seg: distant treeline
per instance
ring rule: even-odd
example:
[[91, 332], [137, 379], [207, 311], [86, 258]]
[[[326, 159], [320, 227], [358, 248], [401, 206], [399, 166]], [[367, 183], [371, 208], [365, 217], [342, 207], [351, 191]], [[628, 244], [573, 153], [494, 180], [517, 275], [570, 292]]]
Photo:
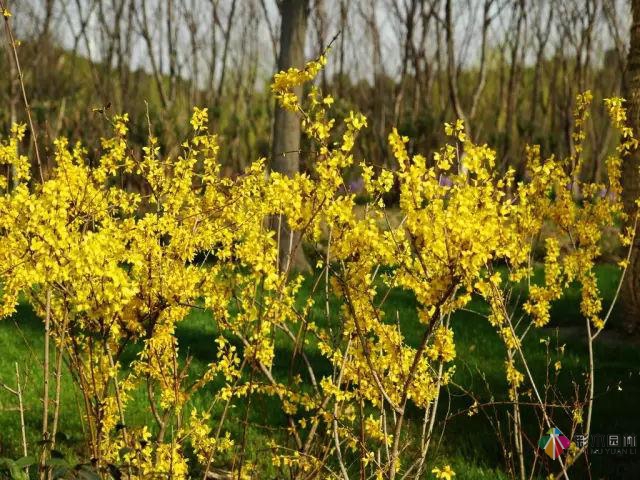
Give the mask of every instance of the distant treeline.
[[[329, 67], [318, 82], [322, 89], [335, 95], [337, 117], [356, 109], [367, 115], [369, 128], [364, 132], [358, 153], [373, 163], [393, 165], [385, 140], [393, 125], [411, 138], [410, 150], [429, 155], [443, 140], [443, 122], [462, 117], [474, 139], [498, 148], [500, 166], [515, 168], [520, 178], [525, 178], [523, 146], [528, 143], [540, 144], [544, 154], [567, 155], [572, 149], [574, 96], [589, 88], [594, 94], [594, 111], [588, 125], [588, 162], [583, 169], [584, 179], [597, 180], [603, 176], [603, 160], [616, 141], [606, 119], [601, 99], [620, 93], [625, 66], [628, 25], [628, 4], [613, 0], [353, 0], [311, 0], [306, 45], [307, 56], [317, 55], [339, 31], [329, 53]], [[14, 29], [21, 42], [17, 49], [22, 65], [25, 84], [45, 153], [53, 136], [64, 135], [84, 141], [90, 150], [99, 148], [99, 137], [109, 133], [107, 118], [115, 113], [129, 112], [133, 144], [143, 145], [150, 131], [158, 137], [164, 153], [175, 152], [194, 105], [208, 107], [213, 130], [221, 136], [221, 160], [230, 176], [258, 157], [270, 155], [274, 103], [268, 87], [277, 59], [280, 17], [279, 2], [260, 0], [115, 0], [108, 5], [98, 0], [8, 2], [15, 13]], [[7, 133], [10, 122], [25, 119], [16, 72], [8, 53], [0, 58], [0, 82], [0, 128]], [[302, 145], [301, 168], [307, 169], [314, 158]]]

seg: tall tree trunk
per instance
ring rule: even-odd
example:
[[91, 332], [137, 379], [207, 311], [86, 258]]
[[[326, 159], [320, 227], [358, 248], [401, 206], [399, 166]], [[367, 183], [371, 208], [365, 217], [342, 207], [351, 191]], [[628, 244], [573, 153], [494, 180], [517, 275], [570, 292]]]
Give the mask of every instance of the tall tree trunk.
[[[300, 68], [304, 66], [305, 57], [304, 52], [309, 4], [309, 0], [283, 0], [281, 7], [281, 17], [280, 50], [278, 58], [278, 70], [285, 70], [291, 67]], [[272, 151], [273, 157], [271, 167], [273, 171], [292, 176], [299, 171], [300, 161], [301, 120], [298, 115], [276, 106], [274, 118], [273, 143]], [[309, 265], [303, 252], [299, 234], [290, 231], [285, 218], [274, 220], [279, 226], [279, 263], [282, 271], [290, 268], [298, 270], [309, 270]], [[298, 97], [302, 97], [302, 88], [298, 87], [295, 91]]]
[[[640, 134], [640, 0], [632, 0], [631, 4], [632, 14], [632, 22], [630, 32], [630, 45], [625, 86], [625, 93], [628, 103], [628, 120], [636, 136]], [[638, 332], [640, 325], [640, 232], [636, 231], [633, 250], [621, 293], [622, 309], [626, 329], [630, 332]], [[625, 208], [632, 221], [636, 210], [635, 201], [640, 195], [640, 152], [636, 151], [622, 163], [622, 181], [624, 190], [623, 197]]]

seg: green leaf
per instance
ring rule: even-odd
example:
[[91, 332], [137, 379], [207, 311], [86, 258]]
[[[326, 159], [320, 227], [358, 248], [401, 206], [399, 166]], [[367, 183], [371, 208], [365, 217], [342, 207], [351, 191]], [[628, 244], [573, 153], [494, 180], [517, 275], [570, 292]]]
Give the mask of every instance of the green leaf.
[[70, 466], [67, 461], [63, 458], [50, 458], [46, 463], [46, 465], [54, 467], [64, 467], [68, 469], [70, 468]]
[[70, 470], [67, 466], [58, 465], [60, 466], [55, 466], [52, 470], [52, 476], [53, 480], [65, 479]]
[[36, 463], [36, 459], [34, 457], [30, 456], [25, 456], [15, 461], [15, 465], [20, 468], [24, 468], [34, 464]]
[[12, 463], [14, 464], [9, 467], [11, 479], [14, 480], [29, 480], [28, 472], [27, 474], [23, 469], [18, 467], [15, 462]]
[[0, 458], [0, 470], [8, 471], [9, 477], [13, 480], [29, 480], [28, 474], [24, 469], [36, 461], [31, 457], [22, 457], [16, 461], [12, 459], [8, 458]]
[[119, 452], [119, 457], [121, 458], [125, 456], [127, 454], [133, 451], [132, 449], [128, 447], [123, 447], [125, 448], [121, 448]]

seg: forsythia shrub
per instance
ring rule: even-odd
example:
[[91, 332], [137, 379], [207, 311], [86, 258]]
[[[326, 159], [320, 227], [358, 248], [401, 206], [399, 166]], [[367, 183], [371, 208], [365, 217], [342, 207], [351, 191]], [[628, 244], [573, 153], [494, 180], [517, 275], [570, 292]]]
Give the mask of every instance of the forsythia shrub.
[[[254, 478], [256, 466], [244, 453], [246, 439], [231, 434], [231, 409], [261, 395], [277, 398], [287, 423], [283, 434], [274, 434], [268, 446], [277, 477], [345, 478], [359, 470], [374, 478], [422, 475], [440, 389], [452, 380], [456, 350], [449, 318], [477, 295], [491, 307], [488, 319], [505, 343], [505, 377], [515, 402], [523, 385], [534, 380], [524, 376], [520, 345], [527, 325], [513, 325], [509, 291], [514, 282], [528, 282], [531, 292], [523, 308], [533, 326], [541, 327], [549, 323], [549, 307], [573, 281], [582, 285], [581, 311], [596, 331], [604, 326], [600, 296], [593, 272], [603, 230], [621, 216], [620, 159], [637, 146], [618, 98], [606, 103], [623, 139], [616, 153], [607, 159], [608, 183], [595, 184], [580, 182], [583, 120], [588, 113], [590, 94], [579, 97], [574, 152], [569, 159], [541, 159], [538, 146], [527, 151], [531, 181], [516, 183], [514, 170], [497, 171], [495, 150], [472, 142], [460, 121], [444, 126], [451, 140], [430, 159], [407, 153], [407, 139], [394, 129], [388, 139], [398, 169], [377, 169], [354, 157], [353, 149], [366, 118], [352, 111], [342, 122], [330, 116], [333, 99], [313, 87], [303, 100], [293, 93], [294, 87], [313, 80], [326, 61], [322, 56], [305, 67], [277, 74], [271, 88], [282, 107], [301, 115], [304, 132], [315, 145], [314, 173], [289, 177], [267, 171], [265, 159], [255, 162], [235, 179], [221, 177], [216, 136], [207, 131], [207, 109], [194, 109], [191, 135], [176, 158], [163, 157], [153, 136], [139, 159], [127, 147], [127, 115], [113, 117], [114, 137], [102, 140], [102, 152], [96, 164], [89, 165], [86, 148], [62, 138], [55, 140], [55, 165], [43, 183], [29, 182], [29, 160], [18, 152], [26, 127], [17, 125], [0, 148], [0, 163], [14, 166], [15, 187], [2, 177], [0, 203], [0, 315], [11, 316], [22, 294], [44, 321], [82, 395], [89, 454], [100, 477], [185, 479], [227, 469], [239, 478]], [[326, 315], [320, 321], [313, 312], [313, 298], [299, 298], [303, 277], [278, 268], [278, 235], [269, 228], [269, 217], [288, 224], [319, 251], [318, 272], [326, 288]], [[176, 336], [176, 328], [193, 308], [207, 310], [221, 335], [210, 342], [217, 359], [197, 376], [190, 368], [190, 358]], [[419, 338], [406, 339], [401, 319], [385, 318], [384, 297], [392, 287], [414, 294], [422, 331]], [[302, 360], [304, 374], [280, 378], [273, 373], [276, 337], [290, 341], [294, 357]], [[148, 425], [129, 424], [127, 414], [136, 391], [145, 391], [155, 421]], [[342, 178], [345, 168], [360, 168], [369, 202], [360, 210]], [[405, 425], [408, 404], [424, 412], [426, 433], [410, 447]], [[542, 284], [533, 282], [533, 244], [549, 224]], [[402, 222], [394, 226], [388, 223], [383, 198], [397, 184]], [[314, 348], [331, 364], [331, 374], [318, 375], [307, 355]], [[211, 393], [210, 408], [196, 408], [190, 399], [204, 388]], [[456, 473], [448, 466], [432, 470], [438, 478], [452, 478]], [[144, 187], [134, 192], [123, 186], [131, 177]], [[137, 346], [134, 361], [124, 361], [131, 346]], [[45, 440], [55, 437], [55, 424], [45, 430]], [[559, 238], [570, 237], [569, 246], [561, 249]], [[223, 406], [221, 415], [212, 416], [213, 406]], [[630, 243], [631, 230], [621, 235]]]

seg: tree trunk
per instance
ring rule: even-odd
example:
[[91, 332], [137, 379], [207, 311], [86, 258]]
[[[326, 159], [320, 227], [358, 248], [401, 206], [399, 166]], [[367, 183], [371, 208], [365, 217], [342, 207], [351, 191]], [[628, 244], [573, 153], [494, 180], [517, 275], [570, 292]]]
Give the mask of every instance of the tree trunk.
[[[303, 68], [305, 59], [304, 48], [307, 29], [307, 19], [309, 12], [309, 0], [283, 0], [281, 8], [282, 20], [280, 28], [280, 53], [278, 57], [278, 70], [286, 70], [291, 67]], [[287, 111], [276, 105], [273, 129], [273, 158], [271, 164], [271, 170], [291, 177], [300, 171], [300, 117], [295, 113]], [[274, 219], [275, 227], [280, 229], [278, 235], [280, 255], [279, 259], [280, 269], [284, 271], [290, 269], [307, 272], [310, 268], [303, 252], [299, 234], [290, 230], [286, 218]], [[302, 86], [293, 91], [301, 98], [302, 94]]]
[[[304, 50], [307, 24], [307, 19], [309, 12], [309, 0], [283, 0], [281, 8], [281, 18], [280, 49], [277, 67], [279, 71], [286, 70], [291, 67], [303, 68], [305, 60]], [[300, 156], [301, 119], [298, 115], [276, 106], [275, 112], [273, 136], [272, 161], [271, 167], [273, 171], [292, 176], [299, 172]], [[293, 269], [304, 271], [311, 269], [304, 255], [299, 234], [290, 231], [286, 219], [275, 219], [276, 227], [280, 229], [278, 236], [279, 240], [279, 262], [281, 270]], [[301, 98], [303, 89], [299, 86], [294, 92]]]
[[[627, 99], [628, 121], [637, 137], [640, 133], [640, 0], [632, 0], [631, 4], [632, 14], [632, 23], [630, 31], [630, 45], [625, 86], [625, 95]], [[629, 333], [638, 332], [640, 325], [640, 232], [636, 231], [633, 250], [621, 293], [622, 310], [625, 328]], [[622, 169], [623, 198], [626, 211], [630, 217], [631, 222], [634, 218], [636, 209], [635, 201], [640, 195], [640, 152], [636, 151], [623, 162]]]

